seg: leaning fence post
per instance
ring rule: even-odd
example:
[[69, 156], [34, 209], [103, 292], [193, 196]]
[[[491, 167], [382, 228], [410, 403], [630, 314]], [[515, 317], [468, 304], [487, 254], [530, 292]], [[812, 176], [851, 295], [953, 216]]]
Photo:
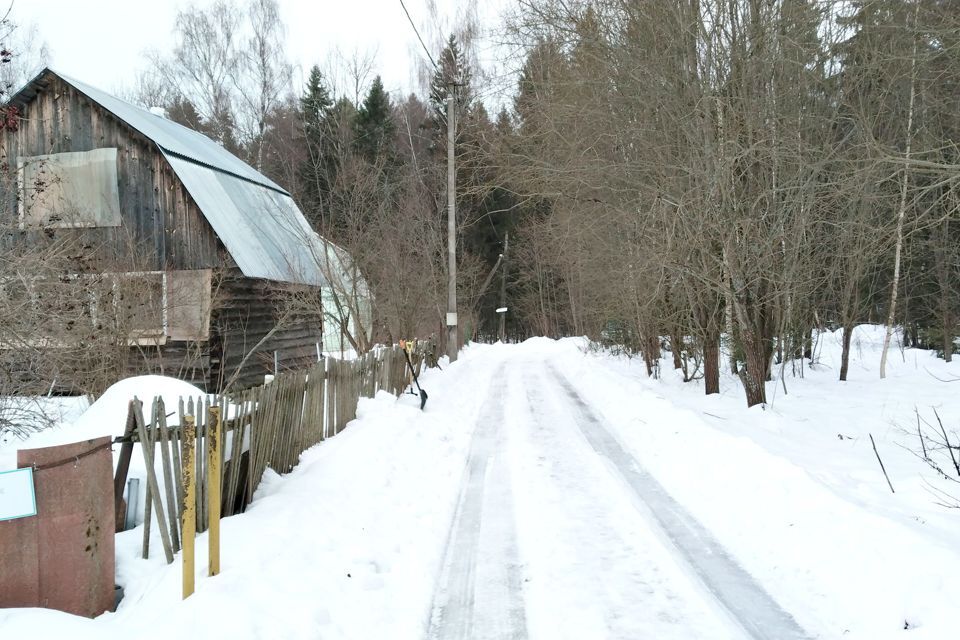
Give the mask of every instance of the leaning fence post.
[[221, 432], [221, 407], [210, 407], [207, 425], [207, 450], [208, 456], [207, 469], [208, 473], [207, 488], [209, 560], [209, 576], [214, 576], [220, 573], [220, 538], [221, 492], [221, 458], [220, 454]]
[[182, 596], [185, 600], [194, 592], [195, 572], [196, 498], [196, 488], [194, 480], [195, 468], [195, 454], [196, 446], [194, 417], [190, 415], [183, 416], [182, 439], [183, 466], [182, 471], [184, 500], [181, 524], [183, 570], [182, 581]]
[[[142, 411], [142, 404], [135, 396], [133, 404], [134, 415], [146, 467], [146, 472], [148, 487], [148, 494], [153, 502], [153, 507], [160, 530], [160, 536], [167, 563], [173, 563], [173, 552], [166, 519], [160, 494], [158, 481], [156, 476], [154, 458], [154, 443], [146, 427]], [[145, 540], [147, 542], [149, 534], [145, 531]], [[145, 527], [149, 525], [145, 522]]]

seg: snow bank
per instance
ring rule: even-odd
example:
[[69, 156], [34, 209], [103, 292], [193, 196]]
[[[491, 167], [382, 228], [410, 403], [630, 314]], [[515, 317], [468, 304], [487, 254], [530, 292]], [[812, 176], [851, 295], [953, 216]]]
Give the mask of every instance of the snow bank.
[[[177, 379], [154, 375], [129, 377], [114, 384], [95, 402], [77, 415], [63, 414], [66, 419], [59, 424], [34, 434], [25, 440], [13, 440], [0, 444], [0, 470], [16, 468], [16, 450], [52, 446], [107, 436], [116, 437], [124, 434], [129, 403], [135, 396], [144, 402], [145, 420], [150, 421], [150, 404], [155, 396], [163, 397], [167, 412], [175, 412], [180, 398], [199, 398], [205, 395], [199, 388]], [[140, 478], [137, 523], [142, 523], [146, 492], [146, 469], [139, 443], [135, 444], [127, 478]], [[119, 458], [120, 445], [113, 445], [114, 466]], [[158, 477], [162, 478], [162, 463], [158, 457], [155, 464]], [[167, 419], [170, 425], [178, 424], [179, 417], [175, 413]], [[164, 499], [164, 492], [161, 486], [161, 499]], [[86, 402], [81, 399], [74, 399], [75, 402]]]
[[[684, 384], [668, 358], [661, 362], [662, 381], [647, 379], [642, 361], [568, 351], [557, 357], [569, 378], [595, 401], [628, 450], [737, 557], [803, 625], [827, 638], [876, 639], [900, 637], [908, 626], [911, 638], [943, 639], [954, 635], [960, 589], [960, 522], [956, 511], [937, 506], [931, 486], [959, 494], [956, 484], [943, 481], [910, 451], [918, 448], [915, 410], [929, 413], [935, 406], [955, 433], [960, 422], [960, 398], [956, 393], [960, 363], [947, 364], [929, 351], [901, 349], [896, 339], [889, 352], [887, 380], [878, 379], [883, 327], [860, 326], [852, 338], [850, 382], [838, 382], [842, 331], [820, 335], [816, 364], [800, 373], [787, 366], [783, 377], [767, 383], [768, 407], [747, 409], [739, 380], [724, 372], [719, 395], [704, 397], [702, 383]], [[869, 441], [872, 433], [897, 493], [891, 495]]]
[[118, 579], [127, 593], [118, 611], [90, 621], [40, 610], [0, 610], [0, 636], [35, 635], [39, 628], [45, 637], [94, 637], [99, 639], [195, 637], [232, 638], [420, 638], [429, 610], [434, 578], [441, 564], [444, 542], [455, 505], [471, 432], [456, 426], [473, 424], [499, 359], [495, 351], [480, 344], [464, 350], [459, 361], [440, 371], [427, 370], [420, 380], [431, 396], [424, 413], [384, 392], [359, 402], [358, 417], [343, 432], [303, 453], [299, 466], [284, 477], [268, 471], [246, 513], [222, 520], [221, 576], [206, 577], [207, 541], [205, 533], [196, 540], [197, 592], [181, 602], [181, 560], [167, 567], [157, 549], [149, 560], [139, 559], [143, 525], [117, 536]]
[[[118, 577], [127, 594], [118, 612], [89, 621], [38, 610], [0, 610], [0, 634], [111, 638], [227, 637], [234, 638], [422, 638], [467, 456], [471, 434], [495, 376], [525, 362], [548, 361], [563, 372], [622, 445], [803, 627], [819, 638], [882, 640], [903, 637], [938, 640], [955, 636], [960, 588], [960, 522], [956, 511], [937, 506], [929, 486], [950, 488], [916, 456], [915, 413], [937, 409], [953, 433], [960, 424], [959, 363], [947, 364], [929, 352], [891, 347], [886, 381], [877, 376], [883, 328], [857, 327], [848, 383], [838, 383], [840, 332], [819, 335], [816, 364], [794, 371], [789, 366], [768, 385], [769, 406], [747, 409], [739, 380], [724, 372], [719, 395], [704, 397], [701, 383], [684, 384], [668, 358], [661, 361], [662, 380], [647, 379], [643, 362], [590, 351], [585, 340], [530, 340], [518, 345], [470, 345], [451, 366], [424, 372], [420, 382], [430, 395], [425, 411], [385, 393], [359, 402], [358, 417], [343, 433], [304, 452], [299, 465], [284, 477], [268, 471], [248, 512], [222, 521], [222, 575], [206, 578], [206, 535], [197, 539], [197, 594], [180, 601], [180, 564], [164, 565], [161, 552], [140, 560], [141, 527], [117, 536]], [[552, 504], [569, 507], [572, 520], [608, 514], [610, 526], [635, 542], [637, 556], [653, 553], [631, 502], [595, 463], [581, 465], [574, 450], [583, 443], [559, 440], [516, 448], [511, 460], [521, 530]], [[570, 610], [540, 625], [573, 634], [576, 627], [555, 622], [574, 618], [585, 603], [603, 607], [644, 607], [645, 602], [617, 602], [603, 576], [577, 567], [586, 580], [567, 579]], [[528, 565], [554, 567], [557, 579], [525, 588], [524, 596], [562, 588], [564, 548], [544, 526], [542, 538], [520, 540]], [[122, 430], [125, 401], [118, 397], [75, 423], [82, 438]], [[540, 466], [558, 463], [524, 453], [552, 446], [564, 466], [549, 484]], [[572, 504], [564, 486], [587, 485], [597, 500]], [[873, 434], [897, 493], [891, 495], [869, 443]], [[525, 397], [528, 380], [511, 372], [506, 397]], [[519, 419], [551, 420], [550, 416], [525, 416], [509, 405], [505, 424], [520, 432]], [[676, 606], [656, 588], [651, 601], [669, 614]], [[637, 579], [659, 586], [670, 576], [642, 576]], [[541, 486], [521, 481], [528, 476], [540, 478]], [[716, 638], [707, 631], [690, 637]]]
[[[11, 439], [0, 444], [0, 470], [16, 468], [16, 450], [52, 446], [106, 436], [116, 437], [123, 434], [126, 422], [128, 402], [136, 396], [146, 404], [146, 419], [149, 420], [149, 404], [156, 395], [163, 397], [169, 412], [171, 407], [175, 408], [180, 397], [203, 396], [204, 392], [190, 384], [171, 378], [153, 375], [126, 378], [114, 384], [93, 404], [89, 405], [85, 398], [52, 398], [43, 400], [58, 413], [59, 423], [33, 434], [25, 440]], [[177, 416], [171, 416], [172, 424], [177, 424]]]

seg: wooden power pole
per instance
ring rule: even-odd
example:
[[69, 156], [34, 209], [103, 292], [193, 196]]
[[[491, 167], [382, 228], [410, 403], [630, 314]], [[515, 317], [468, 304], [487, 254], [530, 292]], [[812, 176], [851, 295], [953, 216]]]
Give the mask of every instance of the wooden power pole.
[[500, 341], [505, 343], [505, 335], [507, 306], [506, 301], [506, 281], [508, 258], [509, 236], [509, 231], [505, 232], [504, 246], [502, 256], [500, 297], [499, 322], [499, 337]]
[[446, 321], [447, 325], [447, 353], [451, 363], [457, 359], [458, 351], [458, 345], [456, 281], [456, 206], [455, 141], [455, 119], [454, 84], [450, 81], [447, 86], [448, 91], [447, 100], [447, 165], [448, 227], [448, 309]]

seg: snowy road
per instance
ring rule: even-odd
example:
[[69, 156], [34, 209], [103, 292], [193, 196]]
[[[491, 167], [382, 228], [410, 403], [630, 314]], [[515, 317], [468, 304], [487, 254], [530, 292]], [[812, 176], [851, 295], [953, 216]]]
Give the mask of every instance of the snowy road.
[[[343, 432], [306, 451], [289, 474], [266, 473], [247, 512], [222, 520], [221, 574], [206, 576], [206, 535], [197, 537], [196, 593], [182, 601], [180, 559], [167, 566], [161, 553], [142, 559], [142, 526], [117, 535], [117, 579], [126, 592], [118, 611], [91, 620], [44, 609], [0, 609], [0, 638], [34, 636], [105, 640], [193, 637], [269, 640], [623, 639], [680, 640], [896, 640], [906, 632], [915, 640], [943, 640], [955, 629], [960, 568], [954, 512], [929, 506], [928, 477], [911, 478], [918, 464], [907, 450], [896, 459], [897, 429], [878, 441], [898, 492], [890, 495], [866, 435], [883, 422], [910, 424], [918, 402], [943, 403], [950, 393], [930, 387], [927, 365], [904, 367], [900, 386], [874, 390], [870, 382], [837, 390], [830, 368], [790, 382], [790, 394], [764, 410], [744, 408], [738, 380], [725, 376], [727, 394], [705, 397], [664, 366], [665, 379], [649, 380], [641, 363], [590, 350], [584, 341], [535, 338], [518, 345], [471, 345], [452, 366], [424, 371], [420, 380], [432, 395], [423, 412], [416, 397], [381, 393], [359, 402], [358, 417]], [[71, 430], [92, 438], [105, 423], [123, 427], [128, 398], [107, 394]], [[960, 376], [954, 364], [938, 370], [949, 381]]]
[[489, 396], [482, 409], [473, 436], [456, 513], [444, 555], [443, 572], [434, 604], [429, 637], [433, 639], [472, 638], [527, 638], [514, 525], [509, 469], [503, 456], [503, 434], [504, 406], [501, 400], [505, 387], [502, 367], [497, 375]]
[[499, 369], [478, 417], [435, 593], [428, 635], [431, 639], [502, 638], [610, 638], [797, 639], [810, 637], [646, 471], [624, 450], [585, 399], [558, 370], [543, 359], [513, 358]]

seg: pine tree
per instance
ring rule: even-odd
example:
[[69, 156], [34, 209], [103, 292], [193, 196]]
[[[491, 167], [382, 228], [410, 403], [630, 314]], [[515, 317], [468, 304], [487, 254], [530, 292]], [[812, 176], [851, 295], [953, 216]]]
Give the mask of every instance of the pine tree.
[[390, 98], [383, 86], [379, 74], [374, 80], [368, 93], [358, 111], [354, 125], [354, 146], [357, 153], [368, 161], [374, 163], [381, 159], [389, 159], [395, 127], [392, 116], [392, 110]]

